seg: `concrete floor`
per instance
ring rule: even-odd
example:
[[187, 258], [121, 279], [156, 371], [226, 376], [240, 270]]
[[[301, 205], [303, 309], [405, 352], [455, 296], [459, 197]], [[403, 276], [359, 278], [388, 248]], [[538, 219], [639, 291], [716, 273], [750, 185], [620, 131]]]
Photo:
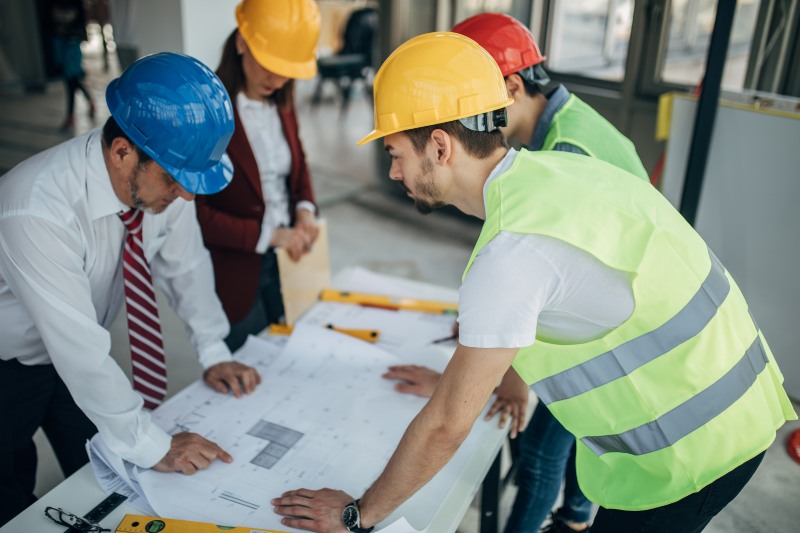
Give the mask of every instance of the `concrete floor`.
[[[355, 147], [355, 141], [372, 129], [372, 110], [370, 100], [357, 91], [347, 112], [341, 112], [333, 85], [325, 88], [323, 103], [312, 107], [309, 98], [316, 82], [311, 80], [298, 85], [298, 108], [303, 139], [322, 215], [329, 223], [332, 268], [334, 272], [352, 266], [362, 266], [375, 271], [456, 288], [480, 227], [477, 222], [440, 213], [423, 217], [418, 215], [408, 199], [387, 192], [386, 178], [376, 176], [376, 157], [383, 157], [375, 146]], [[800, 465], [792, 461], [785, 451], [785, 440], [790, 431], [800, 426], [796, 421], [782, 428], [759, 471], [741, 494], [705, 531], [715, 533], [765, 533], [797, 531], [800, 520]], [[30, 155], [69, 138], [57, 129], [63, 118], [65, 106], [62, 84], [55, 82], [48, 85], [44, 94], [22, 94], [12, 91], [0, 92], [0, 175]], [[171, 394], [199, 378], [200, 371], [181, 325], [169, 309], [161, 305], [171, 381]], [[118, 74], [115, 57], [111, 57], [109, 72], [104, 72], [99, 54], [89, 49], [86, 54], [87, 84], [98, 105], [99, 115], [94, 123], [86, 116], [87, 103], [78, 95], [76, 133], [81, 133], [104, 122], [107, 114], [102, 96], [107, 82]], [[44, 494], [63, 479], [45, 438], [37, 434], [41, 461], [36, 493]], [[113, 355], [128, 367], [127, 333], [121, 318], [110, 328], [114, 342]], [[474, 502], [458, 530], [462, 533], [478, 532], [479, 515]], [[514, 497], [513, 486], [502, 498], [501, 520], [506, 516]]]

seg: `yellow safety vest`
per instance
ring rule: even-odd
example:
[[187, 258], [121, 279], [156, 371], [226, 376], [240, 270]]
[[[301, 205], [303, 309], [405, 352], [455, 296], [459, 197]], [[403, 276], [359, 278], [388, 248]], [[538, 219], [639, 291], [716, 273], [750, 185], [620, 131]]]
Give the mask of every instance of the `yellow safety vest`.
[[669, 504], [697, 491], [768, 448], [775, 437], [775, 429], [796, 416], [782, 387], [783, 377], [737, 285], [694, 230], [658, 191], [642, 180], [607, 163], [574, 154], [558, 152], [528, 152], [523, 149], [506, 172], [495, 178], [486, 189], [487, 217], [464, 276], [480, 250], [501, 231], [546, 235], [563, 241], [589, 253], [609, 267], [630, 274], [635, 310], [625, 322], [600, 339], [578, 344], [551, 344], [538, 339], [534, 344], [519, 351], [513, 366], [560, 422], [576, 437], [578, 478], [582, 490], [590, 500], [608, 509], [641, 510]]
[[551, 150], [560, 143], [567, 143], [578, 147], [588, 155], [610, 163], [648, 181], [649, 177], [637, 154], [634, 144], [595, 110], [574, 95], [570, 95], [568, 99], [555, 115], [547, 131], [541, 150]]

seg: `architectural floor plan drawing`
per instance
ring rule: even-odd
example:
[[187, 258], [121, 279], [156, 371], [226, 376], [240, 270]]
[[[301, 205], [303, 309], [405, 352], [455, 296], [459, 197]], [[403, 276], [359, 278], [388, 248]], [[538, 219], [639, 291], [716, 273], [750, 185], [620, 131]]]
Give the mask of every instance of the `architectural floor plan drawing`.
[[272, 468], [292, 447], [304, 434], [286, 427], [261, 420], [246, 434], [260, 438], [266, 441], [266, 445], [251, 461], [251, 463], [268, 469]]
[[[394, 383], [380, 377], [389, 365], [418, 362], [320, 326], [319, 321], [330, 320], [337, 325], [356, 310], [364, 327], [377, 320], [382, 328], [397, 332], [409, 327], [419, 330], [414, 342], [404, 341], [400, 352], [406, 352], [416, 342], [415, 353], [424, 350], [431, 338], [448, 334], [451, 322], [435, 321], [424, 329], [413, 317], [341, 305], [308, 314], [312, 323], [300, 322], [290, 337], [251, 337], [235, 358], [258, 369], [263, 381], [253, 394], [240, 398], [219, 394], [200, 381], [188, 387], [153, 412], [154, 421], [171, 434], [189, 430], [214, 441], [234, 457], [232, 465], [216, 461], [210, 468], [189, 476], [140, 470], [135, 475], [146, 499], [158, 515], [181, 519], [285, 530], [269, 501], [290, 489], [335, 487], [358, 497], [376, 480], [394, 451], [407, 426], [427, 400], [395, 392]], [[486, 442], [486, 436], [499, 432], [494, 421], [485, 422], [481, 417], [457, 454], [436, 477], [380, 525], [384, 527], [406, 519], [415, 530], [425, 530], [453, 486], [471, 455]], [[448, 359], [444, 355], [438, 362], [430, 361], [430, 366], [442, 368]]]
[[[215, 393], [200, 383], [194, 385], [154, 412], [155, 422], [171, 431], [190, 431], [204, 435], [226, 449], [236, 460], [230, 465], [219, 463], [190, 477], [146, 471], [141, 474], [140, 482], [155, 510], [164, 516], [198, 519], [201, 514], [210, 521], [262, 527], [278, 527], [277, 516], [273, 514], [269, 500], [287, 490], [304, 486], [314, 488], [337, 483], [342, 489], [362, 493], [388, 459], [403, 431], [424, 402], [416, 398], [400, 398], [380, 376], [386, 367], [397, 362], [396, 358], [371, 345], [319, 327], [299, 327], [277, 356], [270, 354], [274, 346], [252, 337], [247, 348], [238, 354], [239, 360], [257, 367], [263, 382], [252, 395], [240, 399]], [[372, 472], [370, 477], [352, 476], [355, 465], [360, 473]]]

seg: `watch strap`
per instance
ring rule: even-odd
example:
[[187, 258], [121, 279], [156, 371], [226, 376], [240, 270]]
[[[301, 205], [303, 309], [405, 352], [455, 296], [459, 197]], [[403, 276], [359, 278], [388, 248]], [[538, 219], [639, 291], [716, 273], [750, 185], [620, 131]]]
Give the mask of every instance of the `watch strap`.
[[370, 533], [374, 530], [374, 526], [367, 528], [361, 527], [360, 523], [361, 517], [360, 499], [357, 499], [349, 504], [355, 507], [358, 513], [358, 525], [352, 528], [346, 528], [352, 533]]

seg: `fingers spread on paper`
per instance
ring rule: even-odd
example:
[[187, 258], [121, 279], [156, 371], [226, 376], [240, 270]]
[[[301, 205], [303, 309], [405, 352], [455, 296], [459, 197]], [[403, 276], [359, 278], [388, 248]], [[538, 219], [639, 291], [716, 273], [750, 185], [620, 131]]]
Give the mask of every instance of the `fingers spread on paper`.
[[505, 427], [507, 422], [511, 420], [510, 437], [514, 438], [523, 431], [527, 422], [527, 407], [529, 396], [528, 386], [519, 376], [513, 368], [509, 368], [498, 387], [494, 390], [496, 397], [486, 416], [487, 420], [493, 417], [496, 413], [500, 413], [499, 422], [499, 427]]
[[290, 527], [323, 533], [336, 533], [347, 532], [342, 521], [342, 511], [354, 498], [342, 491], [324, 488], [320, 490], [301, 489], [287, 492], [280, 497], [272, 500], [276, 514], [284, 516], [280, 523]]
[[430, 397], [439, 381], [441, 374], [426, 367], [415, 365], [398, 365], [389, 367], [388, 371], [381, 376], [387, 379], [394, 379], [402, 381], [396, 384], [394, 388], [399, 392], [417, 395], [423, 397]]

